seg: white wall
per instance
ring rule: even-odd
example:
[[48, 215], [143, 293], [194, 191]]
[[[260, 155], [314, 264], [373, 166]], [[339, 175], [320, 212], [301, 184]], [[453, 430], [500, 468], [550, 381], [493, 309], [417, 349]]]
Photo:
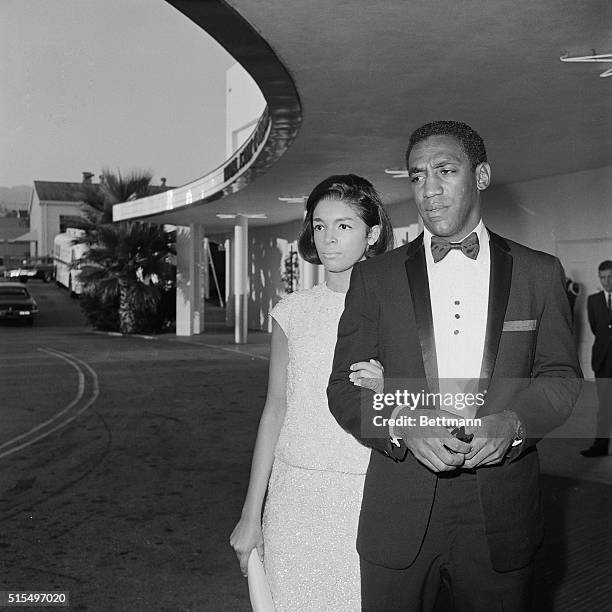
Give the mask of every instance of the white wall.
[[46, 221], [43, 225], [42, 241], [39, 244], [39, 255], [52, 255], [54, 239], [56, 235], [60, 233], [60, 216], [82, 216], [82, 203], [78, 202], [50, 202], [42, 206]]
[[30, 247], [31, 251], [29, 255], [33, 256], [38, 253], [42, 240], [41, 205], [36, 191], [34, 189], [29, 211], [29, 229], [36, 232], [37, 240], [37, 244], [30, 243]]
[[266, 105], [265, 100], [258, 86], [249, 74], [240, 64], [236, 63], [226, 71], [226, 157], [229, 158], [244, 142], [252, 132]]
[[270, 310], [285, 293], [281, 277], [283, 269], [283, 259], [285, 254], [287, 242], [292, 242], [297, 239], [302, 225], [300, 219], [290, 223], [262, 228], [249, 228], [249, 310], [248, 325], [250, 329], [270, 331], [268, 314]]
[[496, 232], [533, 248], [556, 254], [558, 240], [579, 240], [612, 237], [612, 166], [597, 169], [489, 188], [483, 195], [484, 201], [483, 216], [487, 225]]
[[[30, 230], [35, 232], [37, 236], [37, 254], [41, 256], [53, 254], [53, 242], [56, 235], [60, 233], [60, 216], [82, 216], [81, 208], [82, 204], [79, 202], [45, 202], [41, 203], [35, 190], [34, 192], [29, 212], [30, 216], [29, 224]], [[32, 251], [31, 255], [36, 254]]]
[[586, 297], [601, 289], [596, 268], [603, 259], [612, 259], [612, 166], [598, 169], [490, 188], [484, 195], [485, 206], [483, 216], [488, 226], [502, 235], [531, 247], [559, 256], [567, 276], [579, 283], [581, 290], [574, 307], [574, 326], [576, 342], [584, 375], [591, 378], [590, 355], [593, 338], [586, 315]]

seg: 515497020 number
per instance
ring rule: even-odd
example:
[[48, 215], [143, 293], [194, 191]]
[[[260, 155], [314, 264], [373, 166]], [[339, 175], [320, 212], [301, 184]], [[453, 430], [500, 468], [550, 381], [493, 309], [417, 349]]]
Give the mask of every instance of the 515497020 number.
[[69, 593], [62, 591], [0, 591], [0, 606], [7, 607], [33, 607], [37, 606], [54, 607], [69, 607]]

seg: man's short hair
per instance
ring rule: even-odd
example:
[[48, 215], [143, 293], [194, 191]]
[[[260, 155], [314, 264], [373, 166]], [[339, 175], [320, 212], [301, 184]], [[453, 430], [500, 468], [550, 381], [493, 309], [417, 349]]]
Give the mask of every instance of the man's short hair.
[[406, 153], [406, 161], [407, 167], [410, 153], [416, 144], [432, 136], [450, 136], [456, 138], [469, 159], [473, 171], [481, 163], [487, 161], [487, 155], [484, 143], [480, 135], [468, 125], [462, 122], [450, 121], [436, 121], [424, 125], [415, 130], [411, 135]]
[[598, 272], [600, 273], [604, 271], [612, 271], [612, 260], [605, 260], [599, 264], [598, 268]]

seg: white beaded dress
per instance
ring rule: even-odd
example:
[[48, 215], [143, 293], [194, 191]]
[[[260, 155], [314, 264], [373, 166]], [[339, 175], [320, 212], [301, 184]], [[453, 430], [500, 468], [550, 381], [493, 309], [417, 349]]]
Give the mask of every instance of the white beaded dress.
[[344, 307], [344, 294], [332, 291], [323, 283], [311, 289], [291, 294], [279, 302], [271, 313], [288, 337], [287, 410], [276, 448], [263, 519], [264, 563], [277, 612], [322, 611], [360, 611], [359, 561], [355, 543], [365, 475], [371, 452], [342, 429], [329, 411], [326, 390], [332, 366], [338, 323]]

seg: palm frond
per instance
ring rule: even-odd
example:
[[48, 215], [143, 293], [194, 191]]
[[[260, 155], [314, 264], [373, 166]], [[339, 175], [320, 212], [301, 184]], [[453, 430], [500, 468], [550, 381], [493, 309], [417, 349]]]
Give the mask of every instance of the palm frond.
[[89, 248], [77, 263], [80, 273], [79, 280], [83, 283], [86, 293], [94, 298], [91, 303], [96, 303], [95, 296], [107, 304], [115, 300], [119, 302], [119, 318], [125, 323], [129, 317], [134, 323], [134, 317], [145, 312], [156, 313], [161, 300], [163, 286], [165, 292], [174, 282], [175, 268], [169, 261], [176, 252], [175, 243], [176, 237], [175, 232], [166, 230], [164, 226], [139, 222], [112, 223], [112, 205], [148, 195], [152, 178], [151, 173], [142, 171], [133, 172], [123, 177], [119, 171], [114, 173], [104, 169], [101, 183], [94, 189], [84, 188], [84, 200], [90, 207], [89, 222], [85, 235], [76, 241], [88, 244]]

